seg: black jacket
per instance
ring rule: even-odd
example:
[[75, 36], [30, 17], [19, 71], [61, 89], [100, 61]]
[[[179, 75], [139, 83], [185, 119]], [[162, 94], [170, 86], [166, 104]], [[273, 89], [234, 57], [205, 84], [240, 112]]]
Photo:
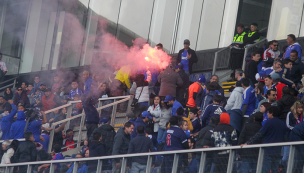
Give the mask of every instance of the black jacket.
[[[198, 58], [195, 52], [195, 51], [190, 48], [189, 47], [188, 52], [189, 56], [191, 53], [191, 58], [189, 60], [189, 73], [192, 74], [192, 67], [193, 63], [197, 63], [198, 62]], [[177, 61], [176, 59], [177, 63], [177, 64], [181, 62], [181, 55], [184, 51], [184, 49], [181, 49], [178, 54]]]
[[[105, 145], [102, 142], [96, 141], [95, 142], [94, 140], [89, 143], [89, 157], [93, 157], [104, 156], [106, 155]], [[97, 160], [93, 160], [88, 162], [88, 172], [91, 172], [96, 171], [97, 166], [98, 162]], [[102, 163], [103, 167], [104, 167], [107, 162], [107, 160], [103, 160], [103, 165]]]
[[0, 114], [4, 112], [5, 111], [11, 112], [12, 108], [11, 104], [7, 101], [4, 101], [6, 102], [1, 105], [0, 104], [0, 108], [3, 108], [0, 110]]
[[296, 100], [292, 95], [288, 94], [284, 94], [281, 99], [277, 101], [277, 106], [279, 107], [280, 111], [281, 115], [280, 113], [279, 119], [284, 120], [282, 121], [286, 122], [286, 118], [287, 114], [290, 110], [291, 106], [293, 105]]
[[257, 67], [259, 62], [253, 61], [255, 60], [250, 60], [250, 61], [247, 67], [249, 68], [246, 68], [245, 73], [246, 77], [248, 77], [253, 83], [254, 84], [258, 82], [255, 77], [255, 76], [258, 72], [258, 68]]
[[116, 134], [115, 130], [114, 129], [111, 125], [107, 124], [105, 124], [103, 125], [98, 128], [94, 129], [94, 130], [89, 140], [93, 140], [93, 134], [96, 132], [100, 132], [102, 135], [102, 143], [106, 144], [105, 145], [106, 155], [112, 155], [113, 148], [114, 138]]
[[211, 138], [211, 137], [213, 130], [216, 126], [215, 124], [211, 124], [211, 123], [202, 129], [200, 131], [198, 135], [197, 141], [196, 143], [196, 147], [194, 148], [203, 148], [203, 146], [211, 146], [215, 145], [212, 143], [214, 142]]
[[[213, 146], [216, 147], [223, 147], [235, 145], [237, 144], [237, 133], [235, 129], [229, 124], [220, 124], [214, 128], [212, 136], [211, 135], [213, 142], [214, 140]], [[225, 154], [221, 152], [219, 152], [222, 154]]]
[[181, 78], [183, 82], [183, 85], [181, 87], [177, 87], [177, 90], [182, 89], [186, 90], [189, 86], [190, 85], [189, 81], [189, 77], [182, 68], [178, 73]]
[[[262, 127], [261, 123], [259, 122], [253, 122], [245, 125], [245, 126], [242, 130], [238, 141], [238, 145], [245, 144], [248, 140], [249, 142], [250, 138], [254, 136]], [[242, 150], [243, 154], [242, 157], [247, 157], [245, 156], [251, 157], [249, 156], [255, 155], [259, 153], [259, 149], [257, 148], [253, 148], [255, 149], [244, 149]], [[256, 143], [258, 144], [262, 143], [262, 140], [260, 140]]]
[[99, 98], [95, 96], [99, 96], [102, 91], [98, 90], [97, 91], [95, 94], [92, 89], [89, 93], [90, 94], [84, 94], [81, 96], [81, 100], [83, 105], [83, 107], [86, 117], [86, 123], [97, 124], [99, 123], [99, 114], [96, 108], [95, 109], [95, 104], [97, 103]]
[[248, 37], [248, 34], [252, 33], [250, 32], [246, 34], [245, 35], [243, 39], [245, 45], [250, 44], [254, 44], [254, 41], [260, 38], [260, 33], [261, 32], [257, 31], [250, 37]]
[[36, 145], [35, 146], [34, 142], [26, 140], [26, 141], [20, 144], [17, 149], [15, 155], [14, 153], [14, 158], [17, 163], [22, 162], [27, 162], [36, 161], [37, 156], [37, 152]]
[[298, 82], [299, 84], [302, 78], [303, 73], [304, 75], [304, 64], [300, 61], [302, 60], [298, 59], [294, 62], [293, 63], [291, 71], [291, 80], [295, 83], [297, 84]]
[[[113, 150], [112, 155], [127, 154], [128, 152], [129, 144], [131, 139], [130, 135], [129, 135], [125, 133], [123, 128], [120, 128], [117, 133], [114, 139]], [[119, 162], [120, 158], [116, 159], [116, 162]]]
[[[128, 154], [135, 153], [145, 153], [150, 152], [148, 151], [154, 152], [155, 150], [152, 140], [148, 137], [145, 136], [145, 134], [138, 134], [136, 137], [131, 140], [129, 146], [128, 150]], [[140, 157], [134, 157], [132, 158], [132, 162], [136, 162], [140, 164], [145, 165], [147, 164], [147, 156], [142, 156]]]

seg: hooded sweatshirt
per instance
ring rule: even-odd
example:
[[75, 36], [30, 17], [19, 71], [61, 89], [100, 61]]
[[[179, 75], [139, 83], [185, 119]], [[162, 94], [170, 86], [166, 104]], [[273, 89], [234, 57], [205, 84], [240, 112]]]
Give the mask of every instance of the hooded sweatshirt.
[[9, 136], [11, 126], [13, 122], [13, 119], [17, 112], [17, 108], [16, 107], [12, 102], [11, 107], [12, 105], [12, 110], [10, 114], [1, 118], [1, 128], [3, 135], [2, 133], [2, 137], [1, 139], [3, 140], [10, 139], [10, 134]]
[[298, 53], [298, 57], [301, 58], [301, 55], [302, 49], [299, 43], [298, 44], [297, 42], [293, 44], [288, 46], [286, 49], [286, 50], [285, 54], [284, 59], [287, 58], [291, 57], [290, 56], [290, 54], [292, 50], [296, 50]]
[[243, 97], [242, 97], [244, 90], [244, 88], [242, 87], [236, 87], [232, 92], [229, 98], [225, 107], [225, 109], [226, 111], [236, 109], [240, 109], [242, 105], [243, 101]]
[[25, 120], [26, 116], [24, 112], [22, 111], [18, 111], [17, 116], [17, 120], [11, 125], [10, 132], [10, 139], [19, 139], [24, 138], [24, 130], [26, 125], [26, 121]]
[[[103, 143], [98, 141], [92, 140], [92, 142], [90, 142], [89, 148], [90, 154], [89, 152], [89, 157], [93, 157], [104, 156], [106, 155], [105, 146]], [[92, 161], [88, 162], [88, 170], [89, 170], [88, 172], [96, 171], [97, 166], [98, 162], [97, 160]]]

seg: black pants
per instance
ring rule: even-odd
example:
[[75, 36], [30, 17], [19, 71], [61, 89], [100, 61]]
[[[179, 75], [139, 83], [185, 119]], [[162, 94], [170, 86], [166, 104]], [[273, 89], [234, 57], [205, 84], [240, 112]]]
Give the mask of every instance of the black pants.
[[230, 60], [230, 67], [232, 70], [236, 70], [237, 69], [242, 68], [243, 61], [244, 55], [244, 49], [231, 49]]
[[186, 100], [185, 102], [186, 98], [185, 100], [186, 90], [182, 88], [177, 88], [176, 96], [176, 100], [182, 104], [184, 107], [186, 104]]
[[87, 135], [87, 139], [89, 139], [92, 134], [94, 130], [94, 129], [98, 128], [98, 124], [88, 123], [86, 123]]
[[214, 161], [215, 164], [214, 171], [213, 173], [223, 173], [227, 171], [228, 162], [229, 156], [229, 154], [217, 154]]

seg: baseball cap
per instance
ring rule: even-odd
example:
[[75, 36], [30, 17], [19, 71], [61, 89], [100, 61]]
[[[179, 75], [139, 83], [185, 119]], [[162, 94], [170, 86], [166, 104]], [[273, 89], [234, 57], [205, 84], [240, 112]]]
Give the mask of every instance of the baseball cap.
[[184, 44], [190, 44], [190, 41], [187, 39], [185, 39], [184, 42]]
[[181, 65], [177, 65], [176, 64], [175, 69], [181, 68]]
[[202, 75], [197, 79], [197, 82], [204, 83], [205, 83], [205, 77], [206, 76]]
[[142, 117], [149, 117], [147, 118], [152, 119], [152, 117], [151, 117], [149, 112], [148, 111], [144, 111], [143, 113], [142, 111]]
[[278, 73], [274, 73], [272, 74], [271, 75], [272, 79], [275, 80], [280, 79], [280, 75]]
[[167, 95], [165, 98], [164, 103], [165, 101], [165, 103], [169, 101], [174, 100], [174, 97], [171, 95]]
[[108, 119], [106, 118], [102, 118], [100, 121], [100, 123], [104, 123], [104, 124], [108, 123]]

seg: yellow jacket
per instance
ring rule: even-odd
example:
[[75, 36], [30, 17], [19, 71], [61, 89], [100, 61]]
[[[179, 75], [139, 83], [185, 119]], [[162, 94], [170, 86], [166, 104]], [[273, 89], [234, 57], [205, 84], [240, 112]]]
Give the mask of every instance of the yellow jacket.
[[[191, 122], [190, 118], [182, 117], [184, 121], [185, 119], [188, 123], [188, 131], [189, 129], [191, 133], [193, 130], [192, 122]], [[167, 127], [168, 129], [170, 126], [170, 122]]]
[[131, 70], [129, 65], [125, 66], [121, 67], [121, 68], [117, 73], [115, 77], [115, 79], [119, 80], [120, 81], [124, 84], [130, 89], [130, 83], [129, 78], [130, 72]]

